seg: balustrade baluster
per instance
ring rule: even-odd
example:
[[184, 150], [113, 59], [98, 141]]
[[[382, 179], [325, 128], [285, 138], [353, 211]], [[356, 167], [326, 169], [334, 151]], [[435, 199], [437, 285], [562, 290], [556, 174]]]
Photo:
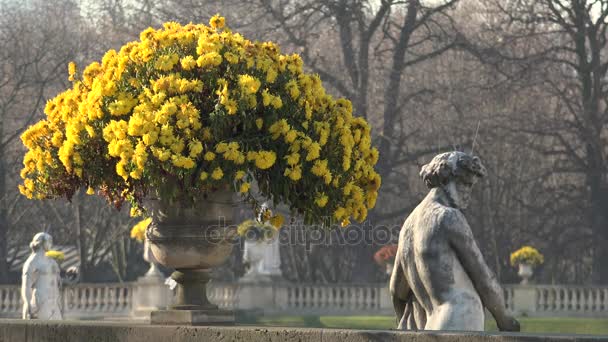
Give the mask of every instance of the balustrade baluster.
[[557, 297], [557, 288], [556, 290], [553, 286], [550, 290], [548, 299], [549, 303], [548, 311], [556, 311]]
[[104, 312], [111, 312], [112, 308], [110, 305], [110, 299], [111, 297], [110, 292], [110, 288], [109, 286], [105, 286], [104, 289], [103, 304], [103, 308], [102, 308]]
[[133, 300], [133, 292], [131, 287], [126, 285], [125, 290], [127, 292], [126, 301], [126, 305], [125, 309], [127, 312], [131, 311]]
[[371, 305], [370, 298], [371, 297], [370, 294], [371, 289], [366, 287], [361, 287], [362, 295], [362, 309], [365, 310], [369, 310]]
[[3, 302], [3, 311], [5, 310], [10, 312], [15, 311], [12, 301], [13, 291], [10, 289], [4, 289], [2, 290]]
[[122, 311], [125, 307], [126, 299], [126, 295], [124, 291], [124, 288], [120, 287], [117, 288], [118, 296], [117, 307], [117, 311]]
[[95, 290], [95, 306], [93, 311], [96, 312], [100, 312], [102, 308], [103, 302], [103, 296], [104, 294], [103, 287], [96, 287]]
[[19, 302], [15, 291], [10, 291], [9, 294], [10, 300], [10, 304], [9, 309], [12, 311], [18, 311]]
[[95, 304], [95, 293], [94, 288], [88, 288], [86, 291], [87, 295], [86, 310], [88, 312], [92, 311], [93, 308]]
[[120, 288], [114, 286], [110, 288], [110, 290], [112, 294], [112, 311], [117, 313], [120, 309], [121, 305], [121, 297]]
[[318, 308], [323, 308], [324, 306], [323, 299], [324, 301], [324, 295], [326, 288], [325, 286], [322, 286], [317, 288], [316, 298], [316, 302], [315, 306]]
[[300, 303], [301, 301], [301, 290], [299, 286], [294, 286], [293, 290], [294, 302], [294, 306], [297, 308], [301, 307]]
[[593, 291], [593, 301], [594, 299], [593, 306], [593, 312], [600, 312], [600, 297], [601, 289], [599, 288], [594, 288]]
[[78, 292], [80, 292], [80, 311], [84, 311], [83, 312], [87, 310], [87, 303], [89, 302], [89, 298], [88, 293], [89, 295], [89, 291], [87, 288], [83, 287], [78, 289]]
[[12, 311], [12, 310], [11, 306], [10, 308], [9, 289], [5, 288], [1, 289], [0, 288], [1, 300], [1, 308], [2, 312], [8, 312]]
[[572, 288], [574, 289], [571, 289], [572, 294], [573, 306], [573, 311], [577, 312], [578, 310], [579, 312], [580, 305], [580, 301], [579, 292], [576, 288]]
[[544, 292], [542, 288], [536, 288], [535, 291], [535, 308], [537, 311], [542, 310], [543, 304], [543, 302]]
[[292, 287], [288, 285], [287, 288], [287, 307], [290, 308], [294, 306], [293, 296], [293, 292]]

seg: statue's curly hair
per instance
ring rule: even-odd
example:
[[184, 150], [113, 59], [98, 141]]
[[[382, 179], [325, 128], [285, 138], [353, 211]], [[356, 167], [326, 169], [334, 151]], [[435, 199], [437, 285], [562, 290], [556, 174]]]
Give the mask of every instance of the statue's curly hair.
[[52, 237], [49, 234], [42, 232], [35, 234], [29, 246], [33, 250], [31, 251], [36, 251], [47, 241], [52, 241]]
[[469, 155], [467, 153], [456, 151], [438, 154], [427, 164], [421, 168], [420, 175], [429, 189], [445, 185], [454, 179], [474, 176], [482, 178], [486, 175], [486, 170], [478, 157]]

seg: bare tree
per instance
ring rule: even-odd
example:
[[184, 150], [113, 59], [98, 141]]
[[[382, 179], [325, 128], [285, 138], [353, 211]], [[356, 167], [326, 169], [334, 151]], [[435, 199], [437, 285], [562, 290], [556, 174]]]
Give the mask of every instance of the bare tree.
[[[593, 266], [591, 274], [595, 283], [608, 283], [608, 271], [602, 261], [608, 258], [608, 153], [606, 148], [608, 140], [608, 44], [608, 0], [543, 0], [542, 1], [494, 2], [494, 8], [504, 14], [501, 24], [504, 31], [503, 37], [511, 44], [520, 44], [524, 39], [540, 42], [535, 50], [520, 56], [504, 53], [500, 55], [504, 59], [531, 67], [539, 79], [543, 81], [541, 86], [545, 96], [551, 99], [549, 107], [539, 108], [527, 122], [519, 122], [518, 130], [533, 135], [541, 136], [547, 139], [544, 144], [529, 146], [539, 151], [552, 163], [553, 172], [561, 176], [559, 187], [572, 187], [579, 196], [568, 196], [566, 203], [576, 202], [583, 206], [584, 221], [577, 224], [588, 227], [592, 233]], [[556, 193], [558, 188], [547, 189]]]
[[20, 149], [14, 145], [21, 132], [38, 117], [48, 95], [56, 85], [60, 74], [64, 74], [68, 62], [75, 51], [75, 44], [65, 39], [78, 29], [77, 20], [68, 23], [66, 18], [73, 18], [78, 9], [75, 3], [69, 0], [64, 0], [52, 5], [44, 2], [34, 3], [29, 7], [10, 1], [1, 1], [0, 6], [0, 40], [5, 48], [0, 51], [0, 281], [6, 281], [8, 275], [7, 252], [7, 234], [10, 229], [9, 209], [16, 187], [10, 177], [15, 175], [15, 166], [12, 162], [15, 151]]

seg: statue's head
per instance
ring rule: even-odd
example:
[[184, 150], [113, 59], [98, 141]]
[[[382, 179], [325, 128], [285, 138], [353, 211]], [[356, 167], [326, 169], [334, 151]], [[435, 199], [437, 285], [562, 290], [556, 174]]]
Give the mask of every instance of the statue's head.
[[41, 247], [44, 251], [49, 251], [52, 245], [52, 238], [49, 234], [42, 232], [35, 234], [30, 244], [30, 248], [34, 251], [38, 251]]
[[427, 164], [421, 168], [420, 175], [428, 188], [442, 188], [450, 198], [454, 206], [464, 209], [469, 205], [473, 185], [475, 184], [478, 179], [486, 176], [486, 170], [479, 158], [463, 152], [455, 151], [437, 155]]

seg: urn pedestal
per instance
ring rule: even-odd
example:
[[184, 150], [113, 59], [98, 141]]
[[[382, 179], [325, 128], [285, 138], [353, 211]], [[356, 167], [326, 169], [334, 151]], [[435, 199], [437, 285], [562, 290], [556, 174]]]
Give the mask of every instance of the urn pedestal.
[[163, 266], [176, 269], [170, 277], [177, 282], [175, 301], [167, 310], [152, 311], [151, 316], [151, 324], [179, 324], [194, 325], [217, 324], [233, 324], [235, 319], [233, 311], [223, 310], [208, 301], [206, 288], [209, 281], [211, 269], [224, 263], [231, 253], [237, 229], [232, 224], [234, 202], [232, 192], [221, 191], [210, 194], [208, 198], [199, 201], [191, 205], [184, 205], [180, 203], [168, 203], [161, 200], [146, 200], [145, 205], [152, 217], [152, 222], [145, 233], [150, 245], [150, 249], [155, 259]]

